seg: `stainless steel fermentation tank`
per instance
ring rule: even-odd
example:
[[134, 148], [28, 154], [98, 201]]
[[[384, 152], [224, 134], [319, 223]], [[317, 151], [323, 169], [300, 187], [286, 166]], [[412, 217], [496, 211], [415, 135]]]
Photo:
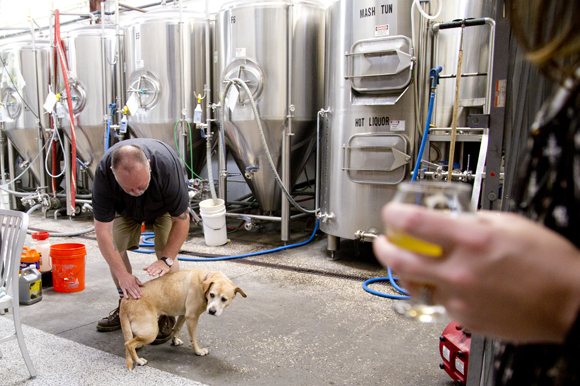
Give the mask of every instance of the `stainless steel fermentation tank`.
[[[218, 66], [222, 93], [228, 79], [239, 78], [246, 82], [256, 102], [269, 150], [279, 175], [283, 175], [282, 168], [289, 172], [286, 189], [291, 190], [315, 145], [317, 111], [323, 107], [324, 19], [324, 5], [316, 1], [236, 1], [222, 6], [216, 22], [218, 53]], [[244, 90], [231, 85], [229, 93], [221, 100], [225, 113], [224, 127], [227, 146], [241, 171], [250, 170], [251, 179], [244, 177], [263, 211], [275, 211], [281, 208], [282, 193], [269, 166], [248, 96]]]
[[[155, 138], [179, 150], [185, 161], [196, 173], [200, 172], [206, 160], [205, 141], [193, 123], [193, 115], [197, 102], [194, 94], [203, 95], [206, 82], [206, 14], [183, 9], [180, 16], [180, 11], [175, 9], [165, 9], [137, 15], [128, 22], [126, 46], [127, 100], [134, 98], [137, 102], [138, 109], [130, 114], [129, 123], [134, 135], [138, 137]], [[190, 144], [180, 143], [185, 135], [191, 135], [192, 148], [188, 151], [193, 153], [193, 165], [190, 165], [190, 154], [183, 149]], [[202, 122], [206, 120], [206, 103], [207, 97], [202, 102]], [[190, 122], [191, 132], [183, 122]], [[181, 119], [183, 123], [177, 124]]]
[[[121, 78], [123, 58], [122, 35], [118, 40], [116, 29], [110, 25], [104, 28], [100, 26], [85, 26], [61, 33], [61, 38], [64, 44], [68, 60], [69, 72], [69, 82], [72, 101], [74, 119], [77, 156], [87, 167], [92, 177], [105, 150], [105, 136], [109, 114], [109, 104], [115, 103], [120, 104], [120, 96], [122, 96], [122, 82]], [[62, 127], [70, 141], [70, 116], [68, 112], [67, 94], [59, 63], [59, 71], [57, 75], [58, 83], [57, 89], [63, 96], [62, 101], [67, 113], [63, 118]], [[113, 119], [114, 124], [116, 120], [116, 114]]]
[[17, 41], [6, 44], [1, 49], [2, 66], [1, 89], [0, 95], [3, 106], [4, 126], [7, 136], [24, 161], [32, 164], [30, 169], [40, 186], [45, 186], [44, 167], [44, 157], [37, 157], [44, 143], [43, 138], [44, 129], [50, 128], [49, 116], [44, 113], [42, 106], [49, 91], [49, 67], [50, 43], [46, 40], [28, 38], [27, 40]]
[[357, 231], [376, 233], [382, 231], [380, 212], [383, 205], [392, 198], [400, 182], [409, 179], [413, 161], [415, 122], [413, 72], [415, 53], [411, 38], [411, 26], [410, 13], [412, 0], [393, 0], [386, 2], [371, 0], [342, 0], [331, 5], [327, 11], [325, 89], [325, 101], [329, 111], [325, 114], [322, 137], [321, 208], [321, 228], [329, 237], [328, 249], [334, 252], [338, 247], [339, 238], [354, 239]]

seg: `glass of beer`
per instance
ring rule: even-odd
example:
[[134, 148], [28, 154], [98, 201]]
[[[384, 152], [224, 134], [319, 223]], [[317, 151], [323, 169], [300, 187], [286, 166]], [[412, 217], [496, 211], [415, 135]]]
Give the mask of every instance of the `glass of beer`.
[[[402, 183], [398, 185], [397, 192], [393, 200], [395, 202], [418, 205], [444, 213], [449, 216], [454, 217], [464, 214], [471, 213], [475, 211], [470, 199], [472, 188], [470, 184], [454, 182], [419, 181], [408, 183]], [[426, 285], [421, 287], [417, 296], [394, 304], [393, 308], [399, 314], [426, 323], [444, 321], [448, 320], [444, 306], [432, 303], [432, 287]], [[443, 252], [441, 246], [411, 236], [397, 229], [390, 227], [386, 230], [387, 239], [392, 243], [408, 250], [435, 258], [441, 257]]]

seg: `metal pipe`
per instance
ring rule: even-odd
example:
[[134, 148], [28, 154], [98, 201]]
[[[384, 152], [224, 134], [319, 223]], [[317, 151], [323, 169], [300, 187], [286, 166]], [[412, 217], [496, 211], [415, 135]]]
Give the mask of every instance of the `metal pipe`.
[[[102, 81], [102, 91], [103, 115], [103, 123], [105, 132], [105, 136], [108, 137], [110, 133], [108, 132], [109, 128], [108, 121], [108, 110], [107, 95], [106, 91], [107, 87], [106, 76], [107, 73], [106, 68], [107, 63], [106, 58], [106, 52], [105, 21], [103, 17], [101, 17], [101, 49]], [[103, 15], [105, 8], [106, 2], [101, 0], [101, 9]], [[105, 145], [107, 145], [109, 141], [105, 140]]]
[[[490, 26], [490, 37], [489, 35], [490, 43], [490, 48], [488, 60], [488, 73], [493, 68], [495, 45], [495, 32], [496, 24], [494, 19], [485, 17], [484, 19], [486, 24]], [[489, 114], [491, 107], [492, 94], [493, 86], [492, 74], [488, 74], [487, 90], [486, 107], [483, 114]]]
[[316, 149], [316, 165], [315, 188], [315, 210], [319, 210], [320, 208], [319, 188], [320, 184], [320, 118], [324, 113], [324, 115], [330, 111], [322, 109], [317, 113], [317, 126]]
[[[54, 11], [52, 11], [48, 18], [49, 26], [49, 42], [50, 46], [49, 53], [49, 65], [48, 63], [49, 70], [50, 88], [53, 93], [57, 94], [56, 76], [58, 69], [57, 69], [55, 53], [56, 51], [55, 36], [52, 22], [54, 15]], [[51, 174], [54, 175], [56, 174], [57, 157], [56, 144], [57, 143], [53, 132], [50, 140], [52, 141], [52, 170]], [[58, 120], [55, 114], [51, 114], [49, 119], [51, 120], [51, 127], [54, 131], [58, 130]], [[51, 184], [53, 195], [56, 195], [57, 189], [56, 177], [51, 177]]]
[[[205, 0], [206, 12], [205, 38], [206, 86], [204, 90], [206, 94], [206, 122], [211, 129], [211, 121], [217, 121], [217, 119], [211, 119], [212, 112], [211, 93], [211, 85], [212, 81], [211, 76], [211, 59], [212, 55], [210, 43], [210, 23], [209, 0]], [[227, 166], [224, 140], [223, 121], [218, 121], [218, 197], [227, 202]], [[219, 112], [217, 116], [221, 116]]]
[[94, 14], [90, 13], [73, 13], [59, 12], [59, 15], [62, 16], [78, 16], [88, 18], [90, 18], [94, 20], [96, 19], [96, 16]]
[[52, 18], [55, 12], [51, 12], [48, 19], [49, 25], [49, 42], [50, 46], [49, 53], [49, 73], [50, 85], [52, 90], [55, 94], [57, 93], [56, 89], [55, 78], [56, 68], [53, 69], [54, 61], [54, 50], [56, 47], [54, 43], [54, 30], [52, 24]]
[[180, 75], [181, 83], [180, 87], [181, 107], [181, 133], [179, 145], [181, 149], [181, 154], [186, 154], [185, 151], [186, 121], [187, 117], [186, 116], [185, 87], [185, 67], [184, 46], [183, 42], [184, 36], [184, 29], [183, 12], [182, 1], [180, 0], [179, 3], [179, 47], [180, 69]]
[[[22, 31], [14, 34], [0, 36], [0, 38], [7, 38], [14, 37], [25, 34], [29, 33], [29, 29], [27, 28], [10, 28], [6, 27], [6, 28], [2, 27], [0, 30], [15, 30]], [[71, 24], [73, 24], [77, 22], [85, 20], [88, 18], [90, 18], [94, 20], [97, 19], [95, 15], [89, 14], [93, 16], [85, 16], [78, 19], [68, 20], [70, 21], [60, 23], [61, 26]], [[45, 26], [47, 27], [40, 27], [34, 30], [36, 30], [40, 31], [48, 28], [52, 28], [49, 26]], [[52, 11], [49, 17], [50, 21], [50, 17], [54, 14], [54, 11]], [[81, 14], [84, 15], [88, 15], [86, 14]]]
[[115, 18], [116, 34], [116, 47], [118, 54], [117, 67], [115, 72], [116, 74], [117, 113], [117, 124], [121, 123], [124, 108], [125, 104], [125, 100], [124, 77], [123, 64], [125, 63], [123, 53], [121, 49], [122, 45], [121, 38], [122, 35], [119, 22], [119, 0], [116, 0]]
[[[44, 143], [43, 130], [41, 122], [42, 110], [43, 101], [40, 100], [39, 95], [39, 91], [42, 90], [39, 78], [39, 71], [36, 44], [34, 28], [34, 25], [31, 17], [29, 15], [30, 21], [30, 30], [32, 41], [32, 52], [35, 71], [36, 89], [36, 93], [37, 123], [37, 140], [40, 159], [44, 160]], [[41, 166], [39, 169], [39, 178], [40, 190], [42, 193], [46, 193], [46, 180], [44, 170]], [[42, 161], [39, 161], [39, 165], [42, 165]]]
[[[4, 128], [5, 124], [4, 122], [0, 122], [0, 128], [1, 126], [0, 135], [0, 171], [1, 175], [0, 177], [2, 186], [6, 185], [5, 175], [4, 170], [5, 170], [4, 153], [4, 148], [5, 140], [4, 142], [5, 126]], [[8, 201], [8, 208], [3, 208], [6, 209], [12, 209], [10, 208], [10, 204]], [[2, 202], [5, 199], [1, 198]], [[7, 196], [10, 198], [10, 195]]]
[[[225, 147], [224, 141], [225, 139], [224, 137], [223, 116], [220, 110], [223, 109], [223, 104], [218, 107], [220, 109], [218, 115], [219, 119], [218, 126], [219, 124], [218, 147], [219, 147], [218, 152], [219, 158], [218, 162], [219, 170], [218, 181], [219, 197], [227, 201], [227, 180], [228, 174]], [[245, 183], [247, 181], [242, 181]]]
[[[66, 202], [67, 216], [71, 216], [74, 214], [74, 210], [71, 209], [72, 194], [71, 189], [71, 181], [72, 179], [71, 174], [72, 174], [71, 170], [70, 142], [64, 137], [63, 139], [65, 150], [63, 155], [65, 159], [65, 162], [67, 166], [65, 169], [65, 180], [66, 198]], [[71, 167], [76, 167], [76, 163]]]
[[372, 231], [368, 231], [358, 230], [355, 233], [355, 240], [358, 240], [362, 242], [372, 242], [373, 240], [378, 238], [378, 235], [371, 230]]
[[[243, 214], [244, 217], [247, 217], [252, 219], [270, 221], [279, 222], [283, 221], [283, 217], [273, 216], [255, 215], [247, 214]], [[297, 219], [302, 217], [309, 216], [309, 214], [305, 213], [299, 213], [297, 214], [289, 217], [292, 219]], [[240, 214], [232, 213], [226, 213], [225, 215], [228, 217], [232, 217], [239, 218]]]
[[[75, 196], [81, 199], [92, 199], [92, 194], [82, 194], [81, 195], [77, 195]], [[66, 194], [60, 193], [55, 196], [59, 197], [64, 198], [66, 197]]]
[[251, 206], [252, 203], [251, 202], [243, 201], [233, 200], [235, 201], [227, 201], [227, 205], [238, 205], [247, 207]]
[[[146, 13], [148, 12], [144, 10], [139, 8], [130, 6], [125, 4], [120, 4], [117, 0], [117, 4], [123, 7], [124, 8], [131, 10], [137, 11], [139, 12]], [[181, 4], [181, 1], [180, 2]]]
[[[247, 217], [253, 219], [271, 221], [279, 222], [282, 221], [282, 217], [275, 216], [255, 215], [247, 214], [243, 214], [244, 217]], [[232, 217], [239, 218], [240, 214], [232, 213], [226, 213], [226, 217]]]
[[[9, 164], [9, 175], [10, 181], [12, 181], [9, 185], [10, 190], [15, 190], [15, 183], [14, 179], [15, 175], [14, 158], [13, 146], [12, 142], [8, 136], [7, 139], [8, 160]], [[17, 204], [16, 197], [12, 195], [12, 202], [11, 207], [13, 208], [17, 208]]]
[[[287, 16], [287, 79], [287, 126], [284, 131], [283, 135], [282, 152], [282, 175], [283, 185], [291, 189], [290, 184], [290, 159], [292, 128], [292, 122], [294, 107], [292, 104], [292, 72], [293, 50], [293, 17], [294, 5], [292, 0], [288, 5]], [[282, 241], [288, 241], [290, 224], [289, 220], [290, 204], [283, 191], [281, 192], [282, 198], [281, 216], [283, 220], [281, 224], [281, 237]]]

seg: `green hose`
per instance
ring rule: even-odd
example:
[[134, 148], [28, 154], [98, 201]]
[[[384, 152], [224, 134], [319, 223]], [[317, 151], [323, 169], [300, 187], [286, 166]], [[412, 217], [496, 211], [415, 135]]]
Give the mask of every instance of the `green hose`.
[[195, 173], [192, 168], [193, 168], [193, 152], [191, 127], [188, 121], [184, 120], [187, 124], [189, 133], [188, 138], [189, 136], [190, 148], [190, 163], [191, 167], [187, 165], [187, 163], [184, 158], [180, 152], [178, 143], [177, 138], [177, 126], [182, 120], [183, 119], [179, 119], [174, 126], [174, 137], [176, 148], [178, 152], [179, 156], [182, 160], [187, 168], [188, 169], [190, 170], [193, 175], [202, 180], [204, 180], [204, 179]]

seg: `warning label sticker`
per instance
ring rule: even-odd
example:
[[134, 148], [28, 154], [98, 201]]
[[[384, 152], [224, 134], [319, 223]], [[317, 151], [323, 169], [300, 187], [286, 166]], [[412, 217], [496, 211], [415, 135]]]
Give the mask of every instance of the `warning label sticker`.
[[375, 37], [386, 36], [390, 35], [389, 34], [389, 25], [377, 25], [379, 26], [375, 26]]
[[496, 80], [495, 93], [495, 107], [505, 107], [506, 100], [507, 86], [507, 81], [506, 79]]

